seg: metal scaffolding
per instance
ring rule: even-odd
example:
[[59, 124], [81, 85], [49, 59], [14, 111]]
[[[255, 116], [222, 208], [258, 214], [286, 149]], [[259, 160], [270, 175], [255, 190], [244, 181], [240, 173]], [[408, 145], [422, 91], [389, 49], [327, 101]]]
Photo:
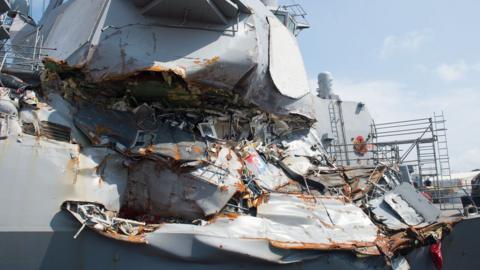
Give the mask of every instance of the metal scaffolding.
[[352, 165], [362, 162], [373, 166], [380, 163], [404, 165], [411, 169], [414, 182], [421, 191], [428, 193], [437, 204], [444, 210], [458, 210], [463, 209], [460, 199], [465, 200], [465, 196], [471, 198], [471, 183], [458, 184], [458, 181], [452, 180], [448, 146], [446, 122], [444, 113], [434, 113], [433, 117], [381, 123], [372, 123], [370, 133], [365, 143], [368, 150], [367, 154], [359, 156], [355, 147], [358, 145], [345, 143], [342, 121], [339, 117], [341, 104], [337, 101], [331, 101], [329, 108], [333, 141], [327, 149], [338, 165]]
[[[438, 157], [436, 143], [438, 137], [435, 122], [432, 118], [425, 118], [383, 123], [378, 123], [372, 122], [369, 135], [365, 142], [365, 148], [369, 151], [363, 155], [354, 155], [359, 152], [355, 148], [359, 146], [354, 143], [346, 143], [345, 134], [342, 120], [338, 115], [342, 114], [339, 110], [341, 106], [338, 101], [332, 101], [329, 106], [330, 121], [333, 138], [333, 142], [327, 148], [331, 156], [341, 165], [349, 165], [361, 162], [375, 165], [380, 163], [395, 164], [407, 164], [416, 166], [421, 182], [431, 178], [440, 176], [437, 161]], [[442, 171], [446, 174], [446, 169]]]
[[408, 165], [414, 168], [414, 180], [417, 185], [419, 190], [431, 196], [433, 201], [439, 205], [440, 209], [445, 210], [452, 210], [467, 211], [464, 204], [469, 203], [474, 206], [471, 193], [472, 189], [472, 183], [464, 183], [458, 179], [452, 179], [451, 172], [445, 115], [442, 111], [440, 114], [434, 113], [433, 117], [377, 124], [372, 125], [372, 136], [374, 136], [376, 146], [372, 151], [381, 150], [374, 154], [377, 162], [382, 162], [382, 153], [384, 150], [381, 146], [397, 147], [399, 159], [391, 161], [399, 164]]
[[435, 182], [438, 178], [439, 174], [438, 165], [438, 156], [436, 152], [436, 144], [438, 139], [433, 118], [422, 118], [416, 119], [383, 123], [373, 123], [373, 133], [372, 135], [375, 139], [375, 145], [380, 146], [373, 149], [380, 152], [373, 155], [379, 157], [378, 162], [382, 162], [381, 158], [383, 149], [381, 148], [386, 146], [391, 148], [394, 147], [398, 150], [398, 159], [390, 161], [399, 164], [412, 165], [416, 167], [417, 180], [417, 184], [421, 186]]

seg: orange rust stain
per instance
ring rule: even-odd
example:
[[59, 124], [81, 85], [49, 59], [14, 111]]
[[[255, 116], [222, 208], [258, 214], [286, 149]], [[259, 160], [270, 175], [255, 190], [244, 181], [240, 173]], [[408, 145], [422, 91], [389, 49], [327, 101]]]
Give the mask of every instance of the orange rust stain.
[[311, 243], [295, 242], [286, 242], [276, 241], [270, 240], [271, 245], [275, 247], [284, 249], [305, 250], [309, 250], [307, 249], [314, 250], [355, 250], [361, 247], [371, 247], [375, 246], [375, 243], [367, 242], [359, 242], [353, 241], [355, 242], [337, 243], [333, 242], [328, 244]]
[[57, 59], [49, 56], [50, 57], [45, 57], [42, 62], [47, 63], [49, 62], [54, 63], [58, 65], [68, 65], [66, 61]]
[[128, 236], [127, 239], [129, 242], [144, 243], [145, 241], [144, 237], [140, 236]]
[[223, 185], [221, 186], [220, 187], [220, 191], [223, 192], [228, 192], [228, 186]]
[[38, 107], [36, 108], [40, 108], [47, 109], [50, 111], [52, 110], [48, 104], [42, 102], [38, 102], [36, 106]]
[[342, 202], [346, 203], [350, 202], [350, 199], [344, 196], [335, 196], [323, 195], [319, 196], [317, 195], [315, 196], [307, 194], [301, 193], [292, 193], [291, 191], [290, 195], [293, 195], [306, 202], [312, 203], [316, 203], [317, 201], [317, 199], [326, 199], [342, 201]]
[[205, 65], [211, 65], [216, 63], [219, 62], [220, 58], [219, 56], [216, 56], [210, 59], [205, 59], [204, 62]]
[[202, 154], [203, 153], [203, 149], [201, 147], [194, 145], [193, 147], [192, 145], [192, 149], [195, 153], [199, 154]]
[[255, 199], [254, 199], [252, 203], [254, 207], [257, 207], [264, 203], [268, 202], [269, 196], [267, 195], [260, 195], [260, 196]]
[[149, 147], [144, 148], [140, 148], [138, 151], [138, 153], [142, 156], [146, 156], [151, 154], [156, 150], [155, 146], [151, 145], [147, 146]]
[[157, 65], [155, 65], [153, 66], [147, 67], [143, 70], [147, 71], [158, 72], [171, 71], [171, 69], [161, 66]]
[[172, 68], [164, 67], [159, 65], [155, 65], [153, 66], [152, 66], [144, 68], [144, 71], [161, 72], [171, 72], [185, 79], [186, 76], [186, 72], [185, 68], [181, 67], [176, 67]]
[[96, 125], [95, 128], [96, 135], [101, 135], [108, 134], [112, 132], [112, 130], [106, 127], [100, 125]]
[[[180, 66], [171, 68], [158, 65], [152, 65], [154, 66], [149, 66], [141, 68], [137, 70], [129, 72], [120, 71], [119, 73], [115, 74], [109, 74], [103, 77], [99, 80], [104, 81], [111, 81], [124, 80], [130, 77], [135, 76], [144, 71], [157, 72], [171, 72], [179, 76], [184, 79], [186, 78], [186, 71], [185, 67]], [[59, 66], [60, 69], [67, 70], [72, 68], [77, 69], [80, 71], [85, 68], [84, 64], [71, 66], [67, 62], [54, 59], [50, 58], [46, 58], [42, 61], [45, 63], [53, 63]]]
[[116, 232], [109, 231], [105, 232], [104, 231], [94, 230], [97, 232], [102, 235], [113, 239], [127, 242], [137, 244], [145, 244], [146, 242], [144, 235], [129, 236], [116, 233]]
[[148, 155], [147, 154], [147, 148], [140, 148], [138, 151], [138, 153], [142, 156]]
[[241, 182], [238, 182], [234, 184], [235, 187], [238, 192], [243, 193], [247, 191], [245, 184]]
[[85, 66], [80, 64], [72, 66], [67, 63], [66, 61], [57, 59], [52, 57], [46, 57], [41, 61], [45, 64], [46, 63], [53, 63], [59, 66], [60, 68], [65, 69], [70, 68], [81, 69]]
[[401, 232], [394, 235], [388, 237], [388, 236], [379, 235], [375, 241], [376, 245], [381, 252], [388, 257], [394, 256], [395, 252], [406, 248], [413, 247], [415, 241], [414, 237], [409, 237], [406, 232]]
[[296, 196], [298, 197], [298, 198], [306, 202], [313, 203], [317, 202], [316, 201], [315, 197], [314, 197], [310, 195], [302, 194], [300, 194]]
[[174, 145], [176, 146], [172, 148], [174, 149], [172, 149], [174, 153], [174, 155], [173, 155], [175, 160], [178, 161], [181, 159], [181, 154], [180, 149], [178, 145]]
[[208, 221], [211, 223], [216, 222], [214, 221], [220, 218], [227, 218], [231, 220], [233, 220], [239, 217], [240, 215], [237, 213], [219, 213], [219, 214], [215, 216], [210, 220]]

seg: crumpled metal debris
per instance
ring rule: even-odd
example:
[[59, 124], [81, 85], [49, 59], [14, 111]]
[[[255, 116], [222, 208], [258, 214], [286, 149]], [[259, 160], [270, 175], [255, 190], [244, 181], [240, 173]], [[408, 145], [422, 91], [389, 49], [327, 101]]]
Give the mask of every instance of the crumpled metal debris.
[[[277, 264], [295, 263], [317, 258], [328, 253], [350, 251], [359, 257], [382, 256], [396, 269], [409, 268], [400, 253], [437, 242], [451, 229], [452, 221], [440, 220], [437, 210], [407, 183], [402, 183], [395, 165], [379, 164], [373, 167], [338, 166], [328, 155], [313, 127], [315, 110], [296, 39], [261, 1], [237, 1], [157, 1], [151, 5], [146, 1], [93, 1], [88, 5], [78, 0], [62, 6], [52, 4], [44, 25], [35, 34], [46, 37], [42, 46], [57, 48], [42, 60], [45, 68], [41, 75], [41, 88], [37, 89], [15, 77], [0, 73], [0, 101], [0, 139], [16, 136], [23, 149], [4, 143], [2, 150], [35, 160], [31, 171], [49, 168], [56, 181], [42, 181], [50, 191], [48, 201], [65, 200], [61, 207], [81, 223], [76, 239], [85, 227], [112, 239], [138, 244], [184, 260], [207, 262], [225, 260], [222, 255], [246, 256]], [[92, 18], [90, 26], [77, 24], [75, 31], [61, 31], [72, 15]], [[120, 26], [117, 21], [119, 12], [132, 15]], [[169, 25], [165, 17], [180, 20], [181, 24]], [[60, 41], [77, 40], [84, 35], [86, 41], [80, 44]], [[358, 152], [364, 153], [365, 144], [357, 140]], [[12, 44], [19, 43], [23, 34], [12, 40]], [[158, 24], [154, 31], [149, 31], [151, 23]], [[137, 40], [142, 42], [140, 54]]]
[[93, 203], [75, 202], [68, 201], [63, 204], [62, 208], [71, 213], [82, 225], [82, 226], [73, 238], [77, 238], [85, 226], [89, 227], [107, 237], [119, 240], [126, 241], [133, 243], [146, 243], [144, 236], [144, 232], [151, 232], [155, 230], [157, 226], [148, 225], [143, 222], [139, 222], [137, 221], [124, 219], [117, 217], [116, 213], [108, 211], [101, 205]]
[[259, 186], [267, 190], [273, 191], [289, 183], [289, 179], [281, 169], [271, 163], [267, 163], [264, 159], [256, 150], [253, 145], [249, 145], [243, 148], [243, 153], [244, 157], [243, 158], [246, 168], [249, 172], [249, 176], [254, 178], [253, 179], [257, 182]]
[[369, 207], [376, 220], [382, 223], [392, 230], [406, 229], [412, 227], [425, 227], [438, 221], [440, 217], [440, 210], [433, 205], [409, 183], [403, 183], [382, 196], [369, 202]]
[[130, 170], [125, 207], [136, 212], [147, 213], [154, 216], [179, 217], [189, 220], [201, 218], [219, 213], [237, 191], [243, 187], [238, 171], [242, 169], [242, 164], [234, 152], [223, 146], [215, 156], [215, 160], [210, 159], [211, 163], [203, 162], [194, 162], [175, 165], [167, 161], [156, 161], [146, 160], [131, 166]]
[[[120, 211], [110, 212], [101, 205], [93, 212], [104, 219], [95, 219], [85, 214], [81, 204], [70, 202], [70, 212], [84, 225], [107, 236], [127, 241], [134, 235], [133, 242], [140, 242], [182, 258], [189, 257], [178, 249], [170, 250], [164, 241], [180, 233], [190, 244], [194, 241], [205, 243], [211, 249], [217, 243], [236, 243], [227, 249], [232, 252], [251, 256], [249, 242], [254, 239], [277, 249], [295, 251], [300, 259], [314, 258], [312, 250], [322, 251], [347, 250], [363, 256], [383, 255], [390, 261], [400, 252], [436, 241], [449, 231], [451, 223], [441, 221], [431, 210], [433, 206], [416, 192], [410, 184], [401, 182], [399, 174], [395, 167], [380, 164], [374, 167], [344, 167], [335, 165], [322, 148], [320, 141], [309, 125], [295, 125], [288, 119], [246, 109], [227, 116], [217, 111], [197, 109], [168, 112], [154, 104], [143, 103], [135, 107], [124, 106], [120, 111], [100, 106], [81, 106], [75, 116], [75, 124], [89, 139], [91, 145], [113, 149], [124, 156], [128, 172], [127, 186]], [[290, 262], [283, 257], [268, 252], [255, 255], [260, 259], [282, 263]], [[129, 222], [120, 219], [122, 226], [105, 218], [103, 213], [125, 217]], [[202, 261], [208, 259], [197, 254], [187, 259]], [[150, 232], [142, 229], [151, 225]], [[185, 244], [184, 249], [193, 248]]]
[[[19, 118], [19, 110], [22, 105], [30, 105], [29, 108], [35, 107], [38, 101], [35, 92], [29, 90], [25, 90], [25, 88], [16, 89], [4, 87], [0, 87], [0, 139], [4, 139], [10, 136], [17, 136], [22, 133], [22, 129], [20, 125]], [[0, 76], [0, 80], [5, 79], [5, 77]]]
[[106, 110], [96, 107], [89, 107], [80, 109], [75, 118], [75, 124], [90, 140], [93, 145], [100, 146], [112, 146], [121, 152], [127, 155], [138, 156], [148, 156], [159, 155], [177, 160], [189, 161], [200, 160], [204, 159], [206, 149], [206, 144], [191, 133], [184, 131], [177, 127], [173, 127], [146, 117], [138, 116], [138, 109], [137, 114], [129, 112], [112, 110]]
[[[61, 142], [71, 146], [79, 145], [77, 154], [70, 154], [68, 163], [75, 176], [76, 187], [88, 187], [86, 195], [73, 196], [62, 207], [81, 223], [80, 231], [87, 227], [109, 238], [146, 245], [183, 259], [210, 262], [213, 253], [219, 249], [276, 263], [291, 263], [315, 258], [324, 252], [349, 251], [361, 256], [383, 256], [396, 267], [405, 267], [398, 254], [402, 252], [438, 241], [451, 229], [452, 221], [441, 220], [436, 209], [408, 183], [402, 183], [397, 167], [383, 164], [372, 167], [359, 166], [355, 167], [337, 166], [326, 153], [309, 120], [297, 115], [279, 116], [252, 106], [225, 104], [202, 107], [187, 95], [180, 97], [172, 95], [164, 100], [140, 101], [127, 90], [122, 97], [100, 94], [86, 102], [90, 94], [74, 81], [64, 81], [60, 88], [53, 81], [60, 79], [50, 74], [43, 78], [54, 78], [43, 85], [54, 85], [45, 89], [49, 96], [48, 100], [29, 90], [14, 91], [20, 105], [12, 107], [12, 98], [0, 109], [21, 125], [24, 136], [35, 136]], [[184, 252], [193, 249], [195, 242], [210, 252]], [[168, 85], [178, 83], [175, 78], [166, 76]], [[175, 241], [176, 249], [171, 248], [170, 239], [180, 239]], [[211, 92], [212, 97], [224, 93]], [[4, 125], [0, 120], [0, 132]]]

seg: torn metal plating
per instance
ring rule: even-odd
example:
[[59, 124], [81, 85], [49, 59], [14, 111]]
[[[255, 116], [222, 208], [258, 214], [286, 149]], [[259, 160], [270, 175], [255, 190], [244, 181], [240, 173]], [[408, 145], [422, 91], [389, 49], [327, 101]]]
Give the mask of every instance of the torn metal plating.
[[[69, 184], [76, 194], [66, 198], [63, 209], [72, 214], [81, 224], [77, 237], [81, 237], [81, 230], [88, 228], [110, 238], [143, 245], [186, 260], [212, 262], [212, 256], [203, 253], [187, 254], [181, 251], [191, 249], [194, 242], [213, 252], [221, 249], [242, 256], [250, 256], [270, 262], [289, 263], [315, 258], [325, 252], [348, 251], [363, 256], [383, 256], [390, 259], [419, 246], [435, 243], [451, 230], [452, 222], [441, 220], [435, 207], [408, 183], [402, 183], [395, 167], [380, 164], [374, 167], [337, 167], [324, 152], [318, 139], [308, 123], [302, 126], [292, 118], [274, 115], [254, 109], [233, 109], [227, 115], [215, 107], [186, 109], [164, 108], [154, 102], [144, 102], [135, 107], [126, 106], [119, 110], [101, 102], [87, 106], [83, 100], [66, 102], [54, 88], [44, 87], [49, 96], [39, 96], [37, 103], [21, 102], [18, 124], [22, 126], [25, 144], [35, 140], [45, 141], [39, 151], [44, 151], [53, 147], [52, 141], [71, 148], [64, 161], [74, 180]], [[180, 234], [184, 240], [177, 242], [179, 248], [171, 249], [167, 239], [177, 239]], [[287, 255], [293, 252], [296, 259]]]
[[[349, 251], [359, 256], [385, 256], [389, 261], [409, 250], [438, 241], [451, 229], [452, 222], [441, 220], [431, 204], [408, 183], [403, 183], [394, 166], [379, 164], [374, 167], [339, 167], [329, 158], [313, 125], [313, 107], [301, 57], [294, 37], [262, 3], [252, 0], [206, 1], [205, 12], [216, 10], [216, 17], [209, 17], [197, 10], [180, 25], [174, 24], [185, 1], [176, 1], [170, 14], [163, 14], [161, 0], [158, 8], [140, 3], [149, 1], [99, 1], [89, 6], [78, 0], [73, 0], [67, 5], [50, 7], [41, 32], [46, 34], [45, 46], [57, 44], [60, 32], [68, 41], [43, 61], [46, 69], [41, 75], [42, 87], [33, 91], [28, 87], [1, 88], [0, 111], [0, 139], [25, 141], [22, 145], [2, 144], [2, 151], [28, 156], [27, 149], [36, 149], [31, 158], [49, 157], [35, 161], [55, 173], [55, 179], [45, 183], [62, 202], [62, 209], [74, 216], [82, 225], [75, 237], [81, 237], [81, 229], [88, 228], [110, 238], [142, 245], [184, 260], [207, 262], [223, 260], [217, 253], [224, 252], [282, 264], [314, 259], [325, 253]], [[61, 31], [56, 28], [63, 20], [80, 16], [91, 27]], [[123, 11], [137, 16], [119, 18], [114, 11]], [[145, 26], [157, 25], [155, 32]], [[227, 8], [216, 9], [218, 2]]]
[[71, 202], [67, 201], [62, 206], [62, 208], [71, 213], [82, 225], [82, 226], [74, 237], [77, 238], [80, 233], [84, 228], [86, 226], [94, 230], [107, 237], [132, 243], [138, 243], [136, 244], [146, 243], [144, 236], [144, 232], [152, 232], [158, 227], [145, 224], [147, 223], [123, 219], [116, 216], [116, 213], [107, 210], [101, 205], [93, 203], [89, 203]]
[[[281, 263], [287, 263], [314, 258], [322, 252], [349, 251], [364, 256], [385, 256], [391, 259], [400, 253], [441, 239], [451, 228], [451, 223], [441, 221], [433, 211], [434, 207], [408, 183], [401, 183], [395, 168], [380, 164], [375, 167], [343, 167], [334, 165], [322, 149], [317, 136], [307, 123], [302, 127], [292, 119], [269, 114], [255, 109], [235, 110], [226, 115], [216, 108], [176, 109], [170, 112], [154, 102], [145, 102], [135, 107], [126, 106], [122, 110], [111, 108], [102, 102], [88, 106], [82, 101], [66, 103], [53, 89], [44, 88], [51, 93], [33, 105], [26, 103], [22, 107], [18, 123], [23, 125], [23, 136], [37, 136], [42, 140], [58, 141], [68, 145], [78, 143], [82, 146], [70, 155], [74, 177], [73, 187], [85, 186], [85, 195], [73, 196], [63, 204], [63, 208], [74, 216], [81, 224], [81, 230], [86, 227], [107, 237], [123, 241], [146, 245], [186, 260], [207, 261], [212, 259], [198, 255], [189, 257], [175, 249], [170, 251], [163, 241], [178, 234], [212, 248], [228, 246], [229, 252], [250, 255], [251, 242], [256, 241], [275, 250], [254, 255], [259, 259]], [[48, 128], [58, 126], [52, 137], [42, 130], [42, 120]], [[290, 260], [282, 254], [286, 251], [295, 252], [297, 260]], [[33, 125], [35, 133], [28, 133], [28, 125]], [[182, 243], [183, 248], [188, 249], [188, 243]]]

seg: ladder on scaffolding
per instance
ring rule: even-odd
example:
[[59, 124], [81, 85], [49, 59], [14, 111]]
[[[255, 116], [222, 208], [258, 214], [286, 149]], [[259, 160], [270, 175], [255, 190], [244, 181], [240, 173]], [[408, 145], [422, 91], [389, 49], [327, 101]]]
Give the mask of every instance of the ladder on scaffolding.
[[342, 152], [342, 148], [340, 144], [340, 138], [338, 130], [338, 123], [339, 121], [337, 117], [337, 101], [335, 100], [331, 100], [328, 106], [329, 117], [332, 135], [333, 137], [333, 143], [330, 148], [330, 153], [331, 157], [336, 159], [338, 164], [339, 162], [342, 166], [343, 165], [342, 158], [343, 157]]
[[[417, 143], [416, 147], [417, 149], [417, 153], [418, 167], [420, 179], [424, 181], [428, 179], [433, 184], [438, 182], [439, 170], [437, 164], [437, 151], [435, 145], [436, 140], [435, 135], [433, 135], [433, 140], [425, 143]], [[427, 128], [431, 134], [434, 134], [434, 126], [433, 120], [430, 117], [428, 120], [429, 124]]]
[[[435, 131], [437, 138], [438, 168], [439, 166], [439, 177], [442, 181], [443, 187], [438, 188], [447, 188], [452, 185], [451, 172], [449, 153], [447, 139], [447, 133], [445, 116], [442, 110], [441, 114], [434, 113], [434, 117]], [[441, 202], [440, 207], [444, 209], [448, 208], [445, 202]]]
[[376, 165], [381, 162], [382, 162], [381, 157], [381, 150], [379, 146], [378, 145], [378, 138], [376, 125], [374, 120], [372, 120], [372, 122], [370, 126], [370, 137], [372, 141], [373, 148], [372, 149], [372, 156], [374, 165]]

